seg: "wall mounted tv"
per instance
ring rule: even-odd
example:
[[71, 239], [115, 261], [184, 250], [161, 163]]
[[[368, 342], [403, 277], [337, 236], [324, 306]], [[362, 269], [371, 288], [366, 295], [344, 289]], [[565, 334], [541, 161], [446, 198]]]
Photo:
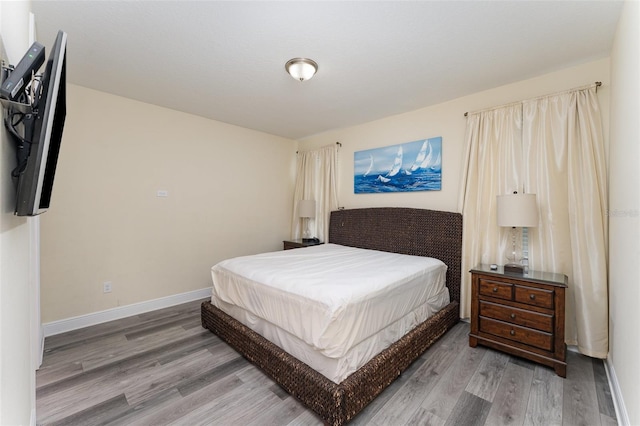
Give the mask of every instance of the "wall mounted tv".
[[66, 56], [67, 34], [59, 30], [42, 75], [36, 73], [44, 61], [44, 46], [35, 42], [16, 66], [3, 69], [3, 80], [0, 86], [0, 97], [5, 110], [4, 124], [16, 145], [17, 167], [11, 172], [16, 186], [16, 201], [15, 214], [19, 216], [33, 216], [45, 212], [49, 207], [66, 114]]

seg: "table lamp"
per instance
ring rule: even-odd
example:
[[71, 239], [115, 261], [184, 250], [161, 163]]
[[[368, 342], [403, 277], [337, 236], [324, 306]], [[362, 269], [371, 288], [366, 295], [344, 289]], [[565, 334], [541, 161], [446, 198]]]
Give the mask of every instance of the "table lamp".
[[[524, 266], [528, 266], [528, 249], [524, 246], [527, 242], [527, 227], [534, 227], [538, 225], [538, 212], [535, 194], [518, 194], [515, 192], [512, 194], [497, 196], [497, 225], [501, 227], [511, 227], [512, 239], [512, 252], [506, 259], [510, 262], [503, 266], [505, 273], [523, 274], [527, 272]], [[516, 250], [516, 228], [522, 228], [522, 234], [524, 242], [523, 247], [523, 253], [527, 254], [519, 260]], [[521, 262], [526, 259], [526, 265]]]
[[309, 219], [315, 218], [315, 214], [316, 204], [314, 200], [299, 200], [298, 205], [298, 216], [303, 219], [304, 224], [303, 239], [302, 237], [303, 242], [309, 242], [314, 240], [311, 234], [311, 231], [309, 225]]

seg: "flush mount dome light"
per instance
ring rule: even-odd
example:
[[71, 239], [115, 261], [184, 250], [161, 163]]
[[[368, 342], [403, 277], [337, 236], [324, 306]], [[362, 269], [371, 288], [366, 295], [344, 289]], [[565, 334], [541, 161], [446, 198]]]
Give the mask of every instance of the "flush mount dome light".
[[317, 71], [318, 67], [317, 63], [311, 59], [303, 58], [294, 58], [286, 62], [285, 67], [286, 71], [294, 78], [300, 81], [308, 80], [308, 79], [312, 78]]

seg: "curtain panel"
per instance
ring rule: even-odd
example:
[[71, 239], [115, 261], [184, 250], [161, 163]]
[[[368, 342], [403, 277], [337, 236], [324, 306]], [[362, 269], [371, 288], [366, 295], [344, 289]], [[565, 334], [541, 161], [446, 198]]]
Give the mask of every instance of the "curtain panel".
[[[516, 191], [536, 194], [540, 219], [537, 227], [529, 229], [529, 268], [566, 274], [569, 278], [566, 305], [566, 342], [577, 345], [582, 354], [604, 359], [608, 352], [608, 310], [607, 255], [608, 233], [606, 217], [607, 200], [606, 169], [600, 112], [595, 85], [522, 102], [518, 104], [470, 114], [467, 123], [467, 150], [460, 204], [465, 223], [463, 238], [463, 272], [480, 263], [504, 263], [505, 253], [508, 248], [509, 229], [501, 229], [496, 224], [496, 196]], [[467, 318], [470, 313], [470, 277], [465, 273], [463, 284], [461, 314]], [[519, 124], [509, 123], [519, 115]]]
[[338, 152], [337, 145], [331, 145], [316, 150], [297, 152], [297, 166], [293, 205], [293, 212], [291, 230], [291, 238], [296, 239], [302, 238], [303, 230], [302, 220], [298, 216], [298, 202], [303, 199], [316, 201], [316, 214], [314, 219], [310, 219], [309, 225], [313, 235], [323, 241], [328, 241], [330, 211], [338, 209], [337, 186]]
[[566, 324], [567, 343], [576, 344], [583, 354], [599, 358], [606, 358], [608, 351], [608, 310], [607, 255], [608, 233], [606, 217], [607, 202], [606, 165], [600, 113], [595, 87], [590, 88], [523, 102], [525, 169], [525, 181], [531, 192], [537, 194], [540, 222], [538, 227], [530, 229], [530, 266], [535, 269], [566, 273], [569, 278], [567, 317], [573, 319]]
[[518, 104], [470, 115], [467, 120], [466, 147], [463, 186], [459, 201], [464, 220], [463, 233], [463, 241], [461, 303], [461, 316], [467, 319], [470, 315], [471, 293], [471, 278], [468, 271], [480, 263], [488, 264], [496, 263], [496, 259], [504, 259], [509, 245], [509, 235], [496, 225], [497, 220], [496, 199], [497, 195], [509, 193], [520, 187], [521, 178], [519, 171], [522, 166], [522, 145], [521, 141], [522, 107]]

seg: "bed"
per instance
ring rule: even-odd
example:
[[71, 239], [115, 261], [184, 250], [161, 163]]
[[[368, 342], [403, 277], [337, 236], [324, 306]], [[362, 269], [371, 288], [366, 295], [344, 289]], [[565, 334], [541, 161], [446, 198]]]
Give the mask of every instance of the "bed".
[[[202, 303], [202, 324], [220, 337], [252, 363], [259, 367], [279, 385], [330, 424], [337, 425], [344, 424], [354, 417], [431, 345], [459, 320], [460, 278], [462, 218], [458, 213], [406, 208], [367, 208], [335, 211], [331, 213], [329, 241], [326, 248], [314, 248], [321, 251], [338, 244], [341, 251], [351, 247], [439, 259], [445, 265], [446, 273], [444, 279], [448, 300], [436, 308], [437, 312], [411, 329], [370, 359], [359, 362], [355, 371], [347, 370], [348, 376], [341, 369], [335, 376], [319, 363], [315, 370], [309, 364], [315, 365], [315, 361], [297, 352], [297, 357], [282, 349], [283, 344], [274, 335], [231, 311], [234, 307], [221, 306], [240, 320], [235, 319], [209, 301]], [[322, 335], [308, 337], [314, 344], [322, 340]], [[323, 348], [332, 350], [331, 341], [325, 339]], [[311, 249], [296, 249], [301, 256]], [[359, 310], [347, 318], [357, 318]], [[269, 336], [276, 344], [262, 336]], [[220, 302], [214, 296], [215, 304]]]

